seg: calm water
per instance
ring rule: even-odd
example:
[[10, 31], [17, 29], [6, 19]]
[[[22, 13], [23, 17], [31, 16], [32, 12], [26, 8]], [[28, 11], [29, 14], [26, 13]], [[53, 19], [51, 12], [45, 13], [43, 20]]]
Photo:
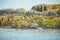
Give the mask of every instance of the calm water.
[[60, 30], [58, 29], [42, 29], [38, 30], [40, 29], [33, 30], [27, 29], [29, 30], [23, 30], [17, 29], [19, 30], [13, 29], [1, 29], [0, 27], [0, 40], [60, 40]]

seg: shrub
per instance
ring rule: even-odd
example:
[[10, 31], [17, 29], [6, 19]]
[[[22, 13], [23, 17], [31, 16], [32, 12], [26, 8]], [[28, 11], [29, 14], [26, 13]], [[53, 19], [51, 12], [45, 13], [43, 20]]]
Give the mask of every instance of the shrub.
[[41, 22], [43, 26], [45, 25], [49, 27], [55, 27], [56, 23], [55, 21], [51, 19], [52, 20], [48, 20], [46, 19]]
[[23, 21], [18, 21], [17, 23], [17, 27], [20, 28], [25, 27], [23, 28], [28, 28], [31, 24], [29, 22], [25, 21], [21, 20]]

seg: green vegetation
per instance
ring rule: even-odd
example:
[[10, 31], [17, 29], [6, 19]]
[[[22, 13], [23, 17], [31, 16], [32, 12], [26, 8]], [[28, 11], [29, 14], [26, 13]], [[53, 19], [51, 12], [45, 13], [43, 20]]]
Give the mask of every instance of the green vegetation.
[[18, 21], [16, 26], [18, 27], [16, 28], [28, 28], [31, 24], [29, 22], [25, 21]]
[[[8, 17], [6, 18], [6, 16], [2, 18], [5, 18], [3, 20], [1, 18], [0, 27], [3, 27], [3, 28], [18, 28], [18, 29], [28, 29], [31, 28], [33, 22], [34, 24], [38, 24], [38, 27], [37, 28], [39, 27], [42, 27], [42, 28], [60, 28], [60, 17], [52, 17], [51, 19], [50, 17], [43, 17], [43, 16], [24, 16], [24, 17], [23, 16], [18, 16], [19, 17], [15, 16], [13, 17], [14, 19]], [[8, 19], [9, 19], [9, 20]], [[8, 20], [8, 21], [7, 21]]]
[[55, 26], [56, 25], [57, 25], [55, 21], [51, 19], [52, 20], [46, 20], [46, 19], [40, 22], [42, 22], [42, 25], [47, 25], [45, 26], [52, 28], [50, 27], [54, 28]]
[[[32, 7], [31, 10], [27, 11], [23, 8], [19, 8], [15, 10], [13, 9], [4, 9], [0, 10], [0, 27], [5, 28], [11, 28], [24, 29], [28, 29], [31, 28], [29, 29], [34, 28], [40, 28], [38, 27], [47, 28], [51, 28], [55, 29], [53, 28], [58, 29], [59, 28], [60, 30], [60, 5], [59, 4], [55, 5], [49, 5], [44, 4], [40, 5], [37, 5]], [[33, 27], [30, 26], [34, 25], [33, 26]], [[37, 25], [39, 26], [36, 26]]]
[[44, 25], [51, 25], [52, 26], [56, 24], [56, 22], [52, 20], [43, 20], [42, 23]]

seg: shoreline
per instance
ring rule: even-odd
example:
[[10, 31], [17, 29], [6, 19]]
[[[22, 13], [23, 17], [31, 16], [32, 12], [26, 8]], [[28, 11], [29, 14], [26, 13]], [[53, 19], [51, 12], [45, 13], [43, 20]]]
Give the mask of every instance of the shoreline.
[[[18, 28], [0, 28], [1, 29], [20, 29]], [[60, 29], [60, 28], [41, 28], [42, 29]], [[21, 29], [20, 27], [21, 31], [23, 29], [23, 30], [28, 29], [35, 29], [33, 28], [23, 28]], [[40, 29], [40, 28], [36, 28], [39, 29]]]

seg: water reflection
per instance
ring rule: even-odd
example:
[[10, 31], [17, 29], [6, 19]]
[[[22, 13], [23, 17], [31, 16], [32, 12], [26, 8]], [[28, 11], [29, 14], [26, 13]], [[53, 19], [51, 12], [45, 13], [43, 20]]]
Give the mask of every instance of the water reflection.
[[29, 29], [25, 30], [17, 29], [18, 30], [14, 29], [0, 29], [0, 40], [59, 40], [60, 38], [60, 30], [58, 29], [35, 29], [37, 30], [33, 29]]

